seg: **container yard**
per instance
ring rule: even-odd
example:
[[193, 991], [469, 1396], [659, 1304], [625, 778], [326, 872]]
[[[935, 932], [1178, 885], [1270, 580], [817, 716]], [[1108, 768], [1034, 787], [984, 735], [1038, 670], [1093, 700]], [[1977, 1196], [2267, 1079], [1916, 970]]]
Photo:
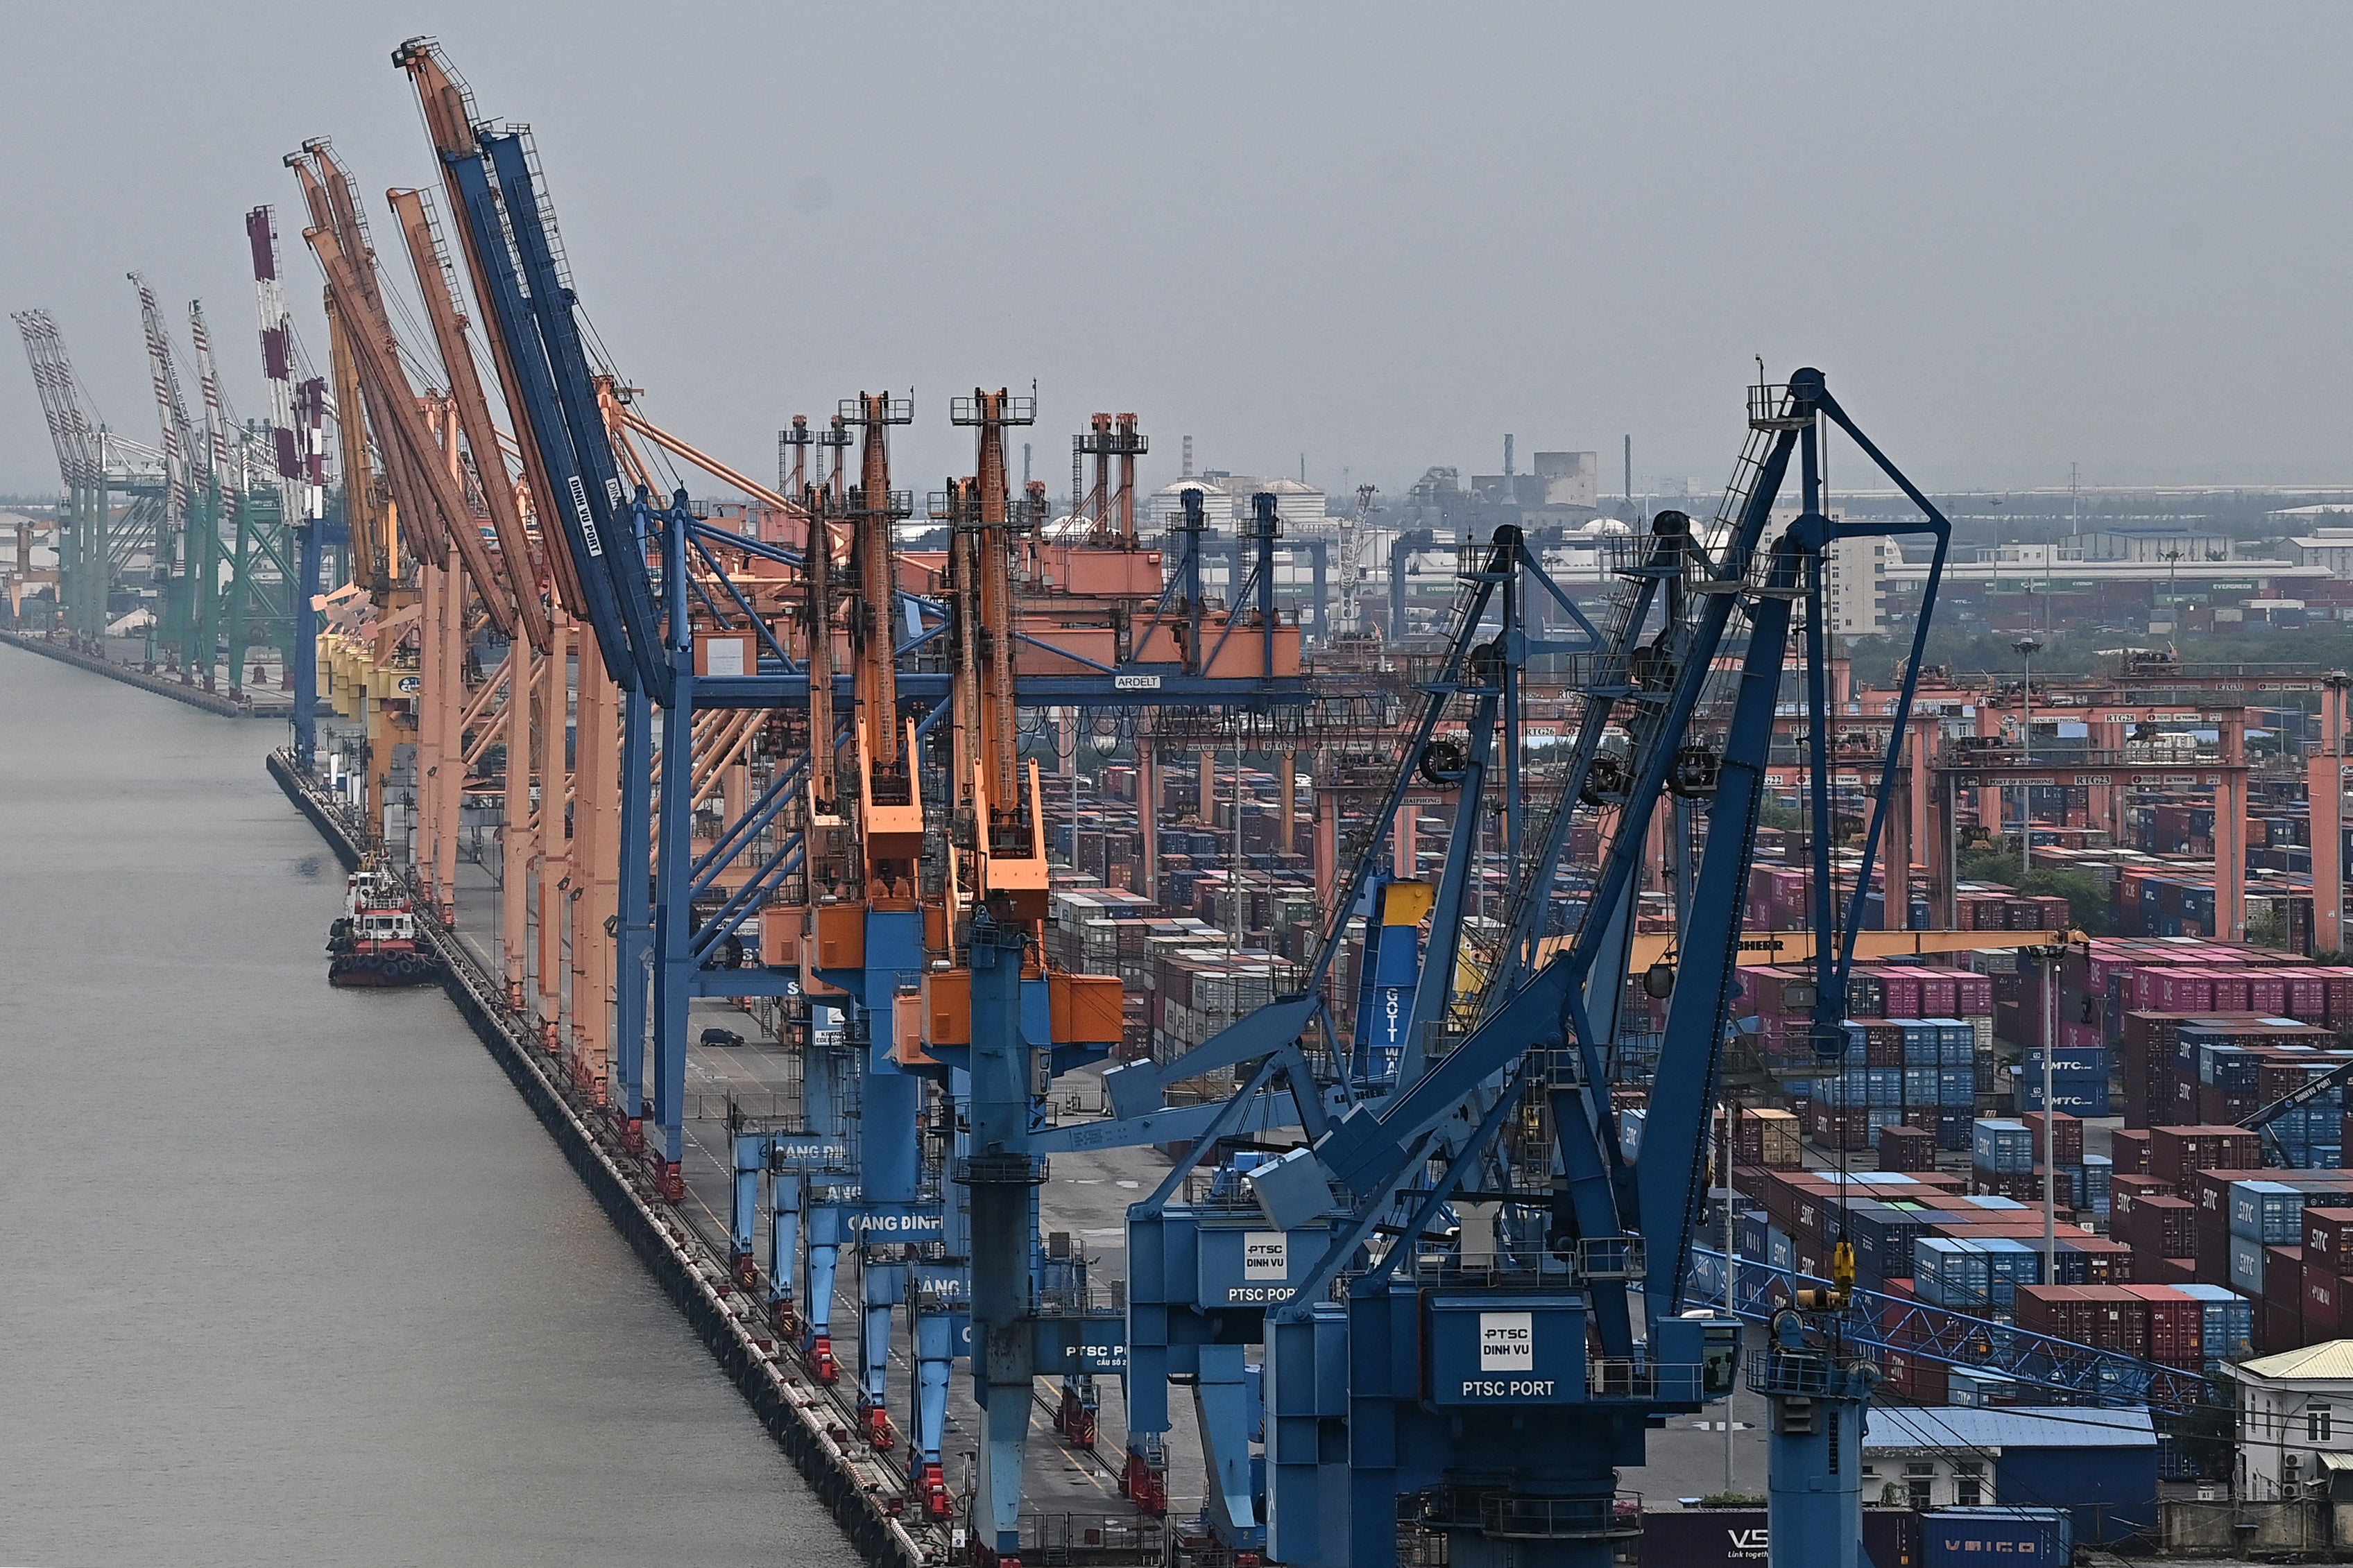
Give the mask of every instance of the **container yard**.
[[[398, 117], [425, 182], [377, 191], [328, 124], [290, 127], [267, 202], [214, 215], [257, 305], [235, 329], [131, 271], [118, 342], [35, 300], [12, 301], [56, 486], [0, 519], [0, 655], [64, 681], [111, 679], [205, 725], [269, 725], [268, 776], [336, 869], [315, 981], [345, 1005], [446, 1009], [482, 1047], [793, 1480], [866, 1562], [943, 1566], [1630, 1568], [1735, 1562], [1814, 1568], [2353, 1554], [2353, 943], [2346, 929], [2353, 726], [2353, 492], [2135, 487], [1977, 496], [1924, 424], [1982, 394], [1760, 360], [1697, 415], [1722, 477], [1638, 488], [1632, 436], [1501, 440], [1500, 474], [1433, 464], [1410, 486], [1210, 468], [1136, 390], [1070, 398], [1017, 364], [818, 387], [797, 365], [753, 461], [640, 387], [588, 313], [633, 292], [611, 247], [612, 184], [571, 179], [567, 135], [518, 121], [545, 81], [461, 75], [454, 47], [417, 36], [377, 60], [354, 122]], [[124, 354], [153, 390], [136, 436], [100, 413], [99, 363]], [[819, 179], [793, 195], [812, 224], [834, 197]]]

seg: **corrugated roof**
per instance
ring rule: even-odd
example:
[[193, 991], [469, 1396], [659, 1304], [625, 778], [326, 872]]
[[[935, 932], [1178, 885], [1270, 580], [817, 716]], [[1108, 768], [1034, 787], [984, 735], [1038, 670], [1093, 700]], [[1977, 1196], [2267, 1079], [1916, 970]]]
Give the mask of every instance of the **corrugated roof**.
[[2260, 1377], [2275, 1380], [2353, 1380], [2353, 1340], [2338, 1339], [2238, 1363], [2242, 1370]]
[[2147, 1409], [2017, 1406], [1990, 1408], [1949, 1406], [1942, 1407], [1873, 1407], [1862, 1445], [1864, 1449], [1992, 1447], [2155, 1447], [2157, 1438]]

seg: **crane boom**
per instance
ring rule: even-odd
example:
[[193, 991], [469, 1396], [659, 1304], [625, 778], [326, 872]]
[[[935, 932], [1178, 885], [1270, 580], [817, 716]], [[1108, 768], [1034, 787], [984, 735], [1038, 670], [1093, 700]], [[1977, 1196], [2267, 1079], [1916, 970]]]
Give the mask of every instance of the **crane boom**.
[[[398, 346], [375, 275], [375, 261], [343, 173], [322, 142], [305, 146], [319, 167], [315, 174], [300, 162], [295, 165], [316, 213], [322, 190], [333, 220], [333, 228], [312, 227], [304, 234], [347, 311], [358, 310], [358, 328], [347, 337], [357, 356], [371, 422], [382, 436], [388, 473], [397, 496], [406, 485], [427, 555], [444, 561], [453, 546], [494, 627], [509, 637], [517, 632], [516, 595], [491, 554], [462, 489], [436, 448], [398, 354]], [[503, 464], [501, 459], [485, 472], [485, 490], [503, 489]], [[495, 432], [485, 434], [490, 455], [497, 457]]]
[[201, 300], [191, 300], [188, 307], [191, 341], [204, 409], [206, 465], [208, 479], [227, 492], [241, 494], [246, 485], [241, 462], [235, 472], [231, 471], [229, 438], [230, 419], [216, 372]]
[[49, 311], [38, 309], [13, 313], [34, 378], [58, 461], [61, 478], [69, 488], [97, 485], [101, 466], [93, 422], [88, 415], [62, 337]]
[[574, 616], [594, 618], [561, 523], [556, 518], [563, 505], [536, 440], [522, 438], [531, 428], [528, 397], [507, 328], [494, 304], [494, 289], [500, 286], [468, 211], [470, 183], [476, 198], [494, 206], [491, 175], [471, 130], [476, 119], [470, 93], [430, 41], [419, 37], [406, 41], [394, 56], [395, 65], [411, 76], [440, 164], [444, 186], [475, 296], [481, 307], [480, 321], [515, 431], [532, 509], [540, 523], [545, 559], [559, 603]]
[[[500, 545], [500, 591], [512, 597], [525, 637], [535, 653], [546, 653], [551, 628], [539, 597], [538, 573], [529, 538], [510, 480], [498, 435], [466, 336], [467, 321], [459, 312], [448, 256], [424, 193], [397, 189], [386, 194], [404, 236], [469, 449], [473, 455], [483, 495]], [[484, 584], [485, 596], [497, 596]]]
[[185, 529], [187, 515], [193, 433], [180, 385], [167, 331], [153, 289], [139, 273], [126, 274], [139, 297], [162, 435], [166, 489], [167, 526], [176, 533]]

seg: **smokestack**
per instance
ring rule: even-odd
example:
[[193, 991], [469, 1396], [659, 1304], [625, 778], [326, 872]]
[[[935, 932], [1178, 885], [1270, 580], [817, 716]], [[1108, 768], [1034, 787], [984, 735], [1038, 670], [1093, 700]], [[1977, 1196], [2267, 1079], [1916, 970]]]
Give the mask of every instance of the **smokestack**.
[[1504, 439], [1503, 475], [1508, 479], [1514, 476], [1514, 437], [1511, 434], [1505, 434]]
[[1181, 477], [1189, 478], [1195, 474], [1194, 438], [1189, 434], [1182, 437], [1182, 468]]
[[1624, 478], [1626, 503], [1630, 511], [1632, 505], [1631, 467], [1631, 442], [1630, 434], [1624, 436]]
[[1032, 445], [1029, 442], [1023, 442], [1023, 480], [1025, 490], [1031, 480], [1032, 473]]

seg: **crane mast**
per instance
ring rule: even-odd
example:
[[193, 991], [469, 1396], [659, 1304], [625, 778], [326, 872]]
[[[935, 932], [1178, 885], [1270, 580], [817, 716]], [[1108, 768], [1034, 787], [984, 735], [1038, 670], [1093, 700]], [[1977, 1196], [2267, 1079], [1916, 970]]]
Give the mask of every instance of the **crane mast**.
[[977, 430], [976, 474], [955, 487], [950, 549], [958, 669], [955, 689], [955, 786], [960, 830], [971, 842], [971, 875], [957, 879], [959, 886], [996, 906], [999, 922], [1024, 928], [1044, 919], [1049, 879], [1035, 763], [1025, 778], [1019, 766], [1016, 681], [1018, 633], [1013, 582], [1014, 530], [1004, 430], [1034, 421], [1034, 397], [1015, 397], [1002, 388], [954, 400], [951, 421]]
[[861, 481], [849, 498], [855, 601], [850, 625], [858, 713], [857, 728], [861, 790], [860, 830], [868, 897], [911, 906], [915, 895], [915, 863], [921, 853], [923, 829], [912, 721], [901, 731], [897, 689], [897, 563], [892, 524], [902, 510], [891, 488], [887, 428], [913, 422], [912, 401], [861, 393], [853, 403], [844, 403], [842, 424], [862, 429]]

